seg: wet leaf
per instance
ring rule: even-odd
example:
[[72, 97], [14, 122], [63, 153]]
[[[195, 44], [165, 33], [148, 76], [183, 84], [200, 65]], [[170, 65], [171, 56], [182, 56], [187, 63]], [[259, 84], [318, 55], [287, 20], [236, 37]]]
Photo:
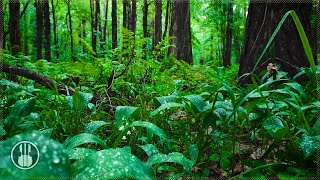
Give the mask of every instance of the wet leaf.
[[305, 158], [307, 158], [315, 153], [316, 153], [317, 150], [320, 150], [320, 136], [309, 136], [305, 134], [302, 135], [302, 140], [300, 144], [300, 147], [302, 150]]
[[67, 149], [71, 149], [80, 145], [88, 143], [96, 143], [102, 146], [103, 148], [107, 148], [105, 142], [98, 137], [92, 134], [88, 133], [82, 133], [67, 139], [64, 143], [64, 145]]
[[135, 112], [136, 110], [137, 112], [138, 107], [128, 106], [117, 106], [116, 109], [115, 116], [117, 127], [121, 127], [119, 126], [123, 125], [123, 120], [125, 120], [132, 116]]
[[97, 129], [107, 124], [111, 124], [104, 121], [93, 121], [91, 122], [90, 122], [86, 124], [85, 123], [85, 128], [83, 132], [85, 133], [89, 133], [93, 134]]

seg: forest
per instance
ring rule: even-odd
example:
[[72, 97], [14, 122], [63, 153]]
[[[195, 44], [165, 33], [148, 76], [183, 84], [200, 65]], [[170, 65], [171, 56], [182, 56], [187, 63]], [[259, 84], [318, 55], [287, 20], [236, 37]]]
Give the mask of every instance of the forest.
[[268, 179], [315, 178], [319, 176], [320, 155], [319, 80], [320, 68], [318, 64], [320, 43], [319, 32], [319, 0], [219, 0], [0, 0], [1, 108], [0, 135], [0, 179], [163, 179], [244, 179], [251, 178]]

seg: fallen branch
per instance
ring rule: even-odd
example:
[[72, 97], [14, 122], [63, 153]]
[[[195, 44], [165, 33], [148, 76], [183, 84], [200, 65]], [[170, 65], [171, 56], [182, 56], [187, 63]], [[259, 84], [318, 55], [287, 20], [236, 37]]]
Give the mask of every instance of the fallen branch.
[[53, 80], [52, 80], [46, 76], [43, 75], [31, 70], [26, 69], [22, 67], [12, 66], [8, 64], [1, 62], [0, 61], [0, 65], [2, 68], [3, 72], [13, 75], [17, 75], [22, 76], [29, 79], [33, 80], [37, 83], [44, 86], [49, 89], [54, 90], [58, 90], [59, 94], [70, 95], [72, 95], [76, 90], [73, 88], [69, 86], [64, 85]]

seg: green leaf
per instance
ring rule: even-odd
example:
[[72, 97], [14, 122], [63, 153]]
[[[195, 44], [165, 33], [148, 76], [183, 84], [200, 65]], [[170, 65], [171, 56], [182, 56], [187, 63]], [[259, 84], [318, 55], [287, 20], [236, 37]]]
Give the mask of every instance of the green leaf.
[[67, 139], [64, 143], [64, 144], [67, 149], [71, 149], [80, 145], [88, 143], [95, 143], [100, 144], [103, 148], [107, 148], [105, 142], [98, 137], [92, 134], [86, 133], [82, 133]]
[[166, 96], [156, 97], [153, 102], [155, 107], [155, 108], [159, 108], [162, 104], [171, 103], [169, 102], [174, 102], [174, 101], [177, 96], [173, 95], [168, 95], [170, 96]]
[[30, 114], [33, 109], [34, 106], [36, 101], [36, 97], [34, 97], [24, 100], [20, 100], [15, 103], [11, 111], [9, 116], [14, 116], [16, 117], [21, 116], [25, 116]]
[[138, 121], [134, 121], [136, 122], [133, 122], [129, 125], [125, 127], [123, 131], [122, 130], [116, 141], [113, 147], [116, 148], [121, 141], [123, 136], [127, 133], [128, 130], [133, 127], [143, 127], [145, 128], [154, 134], [155, 134], [160, 137], [164, 139], [165, 140], [169, 140], [164, 131], [160, 128], [152, 123], [148, 122]]
[[116, 109], [115, 115], [116, 123], [117, 127], [121, 127], [119, 126], [123, 125], [123, 120], [127, 120], [130, 117], [135, 113], [136, 110], [137, 112], [138, 107], [128, 106], [117, 106]]
[[288, 132], [288, 127], [284, 126], [280, 118], [275, 116], [274, 116], [267, 118], [263, 123], [263, 127], [267, 130], [272, 137], [276, 139], [280, 139], [284, 137]]
[[122, 149], [118, 148], [116, 149], [108, 149], [100, 151], [93, 153], [89, 156], [84, 157], [84, 159], [79, 161], [75, 167], [75, 179], [86, 179], [90, 176], [90, 179], [120, 179], [124, 178], [145, 179], [153, 179], [154, 175], [152, 169], [148, 167], [135, 156], [126, 149]]
[[76, 148], [72, 149], [67, 149], [67, 154], [69, 155], [69, 159], [83, 159], [83, 158], [88, 156], [96, 152], [97, 151], [92, 149], [86, 148]]
[[[1, 179], [28, 179], [36, 177], [41, 179], [46, 178], [58, 179], [63, 178], [70, 178], [70, 162], [67, 154], [62, 144], [56, 141], [49, 138], [38, 131], [33, 131], [30, 133], [25, 133], [17, 135], [5, 141], [0, 141], [1, 152], [0, 175]], [[14, 146], [21, 141], [28, 141], [34, 143], [38, 149], [39, 153], [39, 160], [37, 164], [32, 168], [27, 170], [23, 170], [19, 169], [12, 163], [11, 158], [11, 151]], [[36, 161], [36, 149], [32, 147], [31, 150], [32, 162]], [[20, 153], [18, 148], [16, 152], [14, 151], [13, 153], [20, 157], [21, 153]]]
[[66, 99], [69, 105], [73, 110], [80, 111], [83, 107], [88, 106], [93, 96], [91, 93], [76, 92], [71, 96], [67, 96]]
[[183, 167], [186, 172], [191, 173], [192, 165], [193, 167], [193, 162], [185, 157], [184, 158], [183, 154], [176, 152], [174, 152], [167, 155], [163, 154], [156, 154], [149, 158], [147, 162], [146, 161], [146, 165], [151, 166], [154, 164], [162, 163], [167, 162], [172, 162], [177, 163], [183, 165]]
[[184, 96], [184, 98], [190, 101], [194, 106], [197, 110], [198, 112], [202, 112], [212, 108], [212, 103], [211, 105], [208, 101], [204, 101], [204, 100], [201, 95], [186, 95], [188, 96]]
[[300, 144], [300, 147], [302, 150], [305, 158], [307, 158], [314, 154], [318, 151], [320, 150], [320, 136], [309, 136], [305, 134], [302, 135], [302, 140]]
[[91, 122], [90, 122], [86, 124], [85, 123], [85, 128], [83, 132], [85, 133], [89, 133], [93, 134], [97, 129], [107, 124], [111, 124], [112, 123], [108, 123], [104, 121], [93, 121]]
[[16, 89], [20, 88], [20, 85], [6, 79], [1, 79], [0, 81], [0, 85], [3, 86], [10, 86], [12, 88]]
[[304, 91], [303, 87], [299, 84], [295, 82], [293, 83], [283, 83], [286, 85], [292, 88], [298, 92], [305, 98], [307, 98], [307, 96]]
[[146, 152], [149, 157], [155, 154], [158, 154], [159, 152], [156, 146], [152, 144], [148, 144], [139, 146], [140, 147]]
[[199, 150], [197, 144], [194, 144], [190, 145], [189, 149], [189, 153], [190, 157], [193, 162], [196, 162], [199, 154]]
[[159, 113], [160, 112], [166, 109], [178, 107], [184, 107], [184, 105], [180, 103], [168, 102], [170, 103], [165, 103], [163, 104], [158, 108], [152, 112], [150, 113], [150, 117], [152, 117]]

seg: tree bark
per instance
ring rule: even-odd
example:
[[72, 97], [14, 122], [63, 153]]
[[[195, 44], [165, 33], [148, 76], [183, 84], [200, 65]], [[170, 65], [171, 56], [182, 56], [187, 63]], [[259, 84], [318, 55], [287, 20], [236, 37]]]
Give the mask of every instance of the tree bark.
[[37, 0], [35, 4], [36, 8], [36, 56], [37, 60], [42, 59], [42, 44], [43, 26], [43, 4], [42, 0]]
[[155, 3], [156, 8], [155, 11], [155, 19], [154, 36], [153, 49], [155, 50], [156, 47], [161, 40], [162, 30], [162, 0], [156, 0]]
[[68, 95], [66, 89], [67, 88], [69, 92], [70, 96], [71, 95], [75, 92], [75, 89], [72, 88], [56, 82], [45, 76], [34, 71], [29, 70], [21, 67], [12, 66], [2, 62], [0, 62], [0, 66], [4, 70], [2, 71], [11, 75], [17, 75], [22, 76], [35, 81], [35, 82], [40, 84], [50, 89], [55, 90], [57, 86], [58, 89], [57, 89], [60, 94]]
[[52, 12], [53, 23], [53, 27], [54, 43], [55, 47], [54, 49], [55, 55], [57, 59], [59, 58], [58, 47], [58, 40], [57, 36], [56, 23], [55, 8], [53, 0], [51, 0]]
[[233, 12], [233, 3], [232, 1], [233, 0], [229, 1], [228, 8], [227, 22], [226, 33], [226, 39], [225, 54], [223, 61], [223, 66], [226, 67], [230, 67], [231, 63], [231, 58], [232, 40], [232, 30]]
[[72, 20], [70, 6], [70, 0], [66, 0], [67, 5], [67, 9], [69, 21], [69, 25], [70, 41], [70, 45], [72, 56], [72, 58], [74, 54], [73, 39], [73, 33], [72, 24]]
[[168, 28], [169, 20], [169, 18], [170, 20], [169, 15], [171, 11], [170, 9], [171, 5], [171, 0], [167, 0], [166, 15], [165, 20], [165, 24], [163, 36], [163, 40], [166, 36], [167, 30]]
[[91, 35], [92, 49], [95, 53], [94, 56], [96, 57], [97, 50], [96, 47], [96, 36], [95, 34], [97, 30], [97, 17], [96, 19], [97, 15], [96, 14], [94, 2], [96, 0], [90, 0], [91, 20]]
[[116, 0], [112, 0], [112, 49], [118, 48], [117, 47], [117, 11], [116, 13], [117, 9], [117, 2]]
[[132, 0], [132, 5], [130, 23], [130, 29], [134, 34], [134, 38], [135, 40], [136, 26], [136, 15], [137, 17], [136, 10], [136, 0]]
[[50, 52], [51, 54], [51, 48], [50, 31], [50, 20], [49, 3], [48, 1], [50, 0], [43, 0], [44, 10], [43, 8], [44, 14], [44, 35], [45, 41], [44, 45], [45, 51], [45, 59], [49, 61], [51, 61]]
[[[312, 9], [312, 4], [310, 0], [310, 3], [250, 3], [247, 17], [245, 39], [244, 50], [241, 57], [238, 75], [241, 76], [246, 73], [252, 72], [257, 60], [261, 54], [275, 29], [285, 13], [290, 10], [295, 10], [308, 37], [310, 43], [312, 46], [310, 20]], [[280, 65], [280, 70], [287, 72], [289, 77], [293, 77], [298, 72], [300, 67], [308, 67], [309, 63], [304, 52], [304, 50], [295, 25], [291, 17], [288, 17], [279, 31], [274, 41], [275, 44], [274, 48], [275, 52], [269, 54], [268, 50], [258, 65], [254, 73], [258, 74], [261, 71], [266, 69], [268, 63], [275, 63], [270, 60], [274, 58], [276, 64]], [[239, 80], [240, 85], [251, 83], [251, 79], [248, 75]]]
[[169, 36], [175, 36], [176, 38], [172, 40], [172, 44], [176, 47], [170, 47], [168, 52], [170, 53], [168, 54], [174, 53], [175, 57], [178, 59], [183, 60], [189, 63], [190, 65], [192, 62], [192, 53], [191, 36], [190, 15], [190, 0], [177, 0], [173, 2], [172, 11], [171, 25], [169, 34], [171, 35]]
[[[103, 47], [102, 48], [101, 39], [101, 35], [102, 31], [101, 26], [101, 21], [100, 23], [101, 18], [100, 13], [101, 15], [100, 4], [100, 0], [96, 0], [96, 10], [95, 17], [96, 29], [96, 40], [99, 45], [100, 49], [100, 51], [101, 51]], [[97, 36], [97, 32], [98, 34], [98, 36]], [[97, 37], [98, 37], [99, 37], [98, 39]]]
[[[148, 37], [147, 20], [148, 12], [148, 4], [147, 0], [144, 0], [143, 13], [143, 37], [146, 38]], [[147, 55], [147, 50], [146, 43], [144, 43], [143, 46], [143, 59], [146, 59]]]
[[10, 44], [10, 50], [12, 54], [13, 55], [17, 55], [17, 53], [21, 52], [21, 38], [19, 25], [20, 23], [20, 1], [18, 0], [17, 1], [9, 3], [9, 26]]
[[4, 22], [3, 7], [3, 0], [0, 0], [0, 53], [2, 54], [4, 47]]
[[105, 19], [103, 28], [102, 37], [102, 41], [105, 45], [105, 49], [106, 47], [107, 43], [106, 45], [107, 33], [107, 26], [108, 12], [108, 0], [106, 0], [105, 11]]

